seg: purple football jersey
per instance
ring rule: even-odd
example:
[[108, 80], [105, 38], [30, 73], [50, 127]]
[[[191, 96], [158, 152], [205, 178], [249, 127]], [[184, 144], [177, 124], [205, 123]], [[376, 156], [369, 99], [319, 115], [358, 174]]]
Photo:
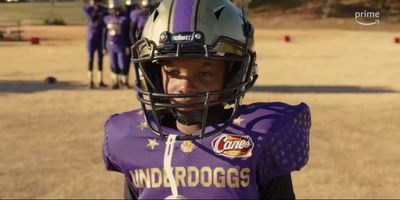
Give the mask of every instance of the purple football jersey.
[[124, 49], [130, 45], [128, 32], [129, 30], [129, 22], [127, 17], [123, 15], [116, 16], [110, 15], [108, 15], [104, 17], [104, 21], [106, 25], [107, 33], [106, 40], [106, 44], [107, 48], [123, 50]]
[[133, 24], [137, 27], [135, 28], [140, 30], [143, 29], [148, 17], [147, 13], [142, 9], [138, 8], [131, 11], [130, 15], [130, 19]]
[[[309, 132], [311, 125], [311, 120], [308, 106], [303, 103], [296, 106], [292, 106], [282, 103], [257, 103], [249, 105], [244, 105], [239, 108], [237, 118], [221, 133], [200, 140], [190, 141], [176, 141], [172, 158], [173, 173], [179, 194], [189, 199], [260, 199], [259, 189], [275, 177], [289, 173], [295, 170], [300, 170], [308, 162], [309, 142]], [[164, 153], [167, 141], [154, 135], [148, 128], [142, 110], [136, 110], [130, 112], [111, 116], [105, 126], [105, 139], [103, 145], [103, 158], [107, 169], [125, 174], [140, 199], [162, 199], [171, 195], [170, 183], [163, 166]], [[167, 127], [163, 127], [166, 132], [178, 135], [183, 135], [178, 131]]]
[[84, 5], [83, 10], [83, 11], [85, 15], [88, 27], [88, 34], [91, 35], [97, 34], [101, 34], [104, 26], [103, 17], [107, 15], [108, 13], [107, 8], [100, 6], [99, 5], [96, 9], [94, 6], [87, 5]]

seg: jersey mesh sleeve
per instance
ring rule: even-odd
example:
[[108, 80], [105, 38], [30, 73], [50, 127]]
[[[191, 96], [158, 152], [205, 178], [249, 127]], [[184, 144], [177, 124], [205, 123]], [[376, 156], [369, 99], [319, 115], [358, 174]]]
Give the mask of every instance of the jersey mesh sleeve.
[[119, 171], [120, 173], [121, 169], [118, 166], [116, 161], [115, 161], [110, 153], [109, 146], [110, 146], [109, 141], [109, 133], [111, 132], [112, 124], [111, 119], [118, 115], [113, 115], [107, 120], [104, 127], [105, 135], [102, 148], [102, 154], [104, 163], [107, 170], [112, 171]]
[[262, 158], [258, 164], [258, 175], [260, 186], [263, 186], [275, 177], [290, 173], [291, 171], [299, 170], [306, 165], [308, 161], [309, 145], [309, 133], [311, 125], [311, 117], [309, 107], [303, 103], [296, 107], [284, 117], [277, 122], [280, 127], [273, 131], [270, 138], [266, 144], [266, 148]]

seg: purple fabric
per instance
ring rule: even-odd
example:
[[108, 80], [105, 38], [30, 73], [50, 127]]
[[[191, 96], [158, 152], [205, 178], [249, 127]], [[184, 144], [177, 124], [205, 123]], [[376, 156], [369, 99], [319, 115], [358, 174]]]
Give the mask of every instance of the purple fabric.
[[[108, 14], [107, 13], [107, 9], [103, 7], [100, 6], [96, 8], [92, 6], [88, 5], [84, 5], [83, 8], [83, 12], [84, 12], [87, 23], [88, 28], [87, 37], [87, 48], [89, 53], [89, 57], [92, 58], [92, 54], [96, 51], [100, 52], [102, 49], [102, 34], [104, 26], [103, 17]], [[92, 60], [93, 59], [88, 60], [91, 62]]]
[[[190, 150], [185, 152], [185, 146], [182, 141], [177, 141], [174, 146], [174, 152], [172, 156], [172, 165], [178, 186], [178, 193], [189, 199], [259, 199], [259, 189], [273, 178], [302, 168], [308, 162], [309, 142], [309, 132], [311, 124], [310, 112], [308, 106], [303, 103], [296, 106], [292, 106], [282, 103], [256, 103], [254, 104], [241, 106], [238, 113], [241, 119], [230, 125], [221, 133], [191, 143]], [[105, 126], [105, 139], [103, 145], [103, 158], [107, 169], [123, 173], [129, 180], [139, 199], [163, 199], [171, 194], [171, 190], [163, 174], [163, 159], [166, 141], [157, 137], [146, 127], [143, 113], [138, 110], [110, 117]], [[222, 153], [218, 150], [230, 147], [235, 150], [233, 146], [223, 142], [226, 135], [233, 137], [227, 141], [234, 141], [238, 138], [246, 138], [251, 144], [251, 150], [245, 150], [246, 144], [237, 150], [233, 153], [245, 152], [247, 156], [241, 156], [227, 157], [229, 151]], [[163, 127], [166, 132], [180, 135], [181, 133], [171, 128]]]
[[129, 35], [128, 36], [129, 26], [129, 22], [127, 17], [122, 15], [120, 16], [116, 16], [108, 15], [104, 17], [104, 22], [106, 25], [107, 30], [106, 41], [106, 45], [107, 49], [111, 48], [114, 50], [125, 51], [124, 49], [130, 46]]
[[117, 74], [121, 74], [126, 75], [127, 68], [129, 60], [128, 59], [128, 55], [126, 55], [125, 51], [121, 51], [117, 49], [111, 48], [108, 45], [107, 49], [110, 59], [110, 61], [111, 71]]
[[127, 75], [127, 67], [129, 67], [129, 65], [127, 65], [128, 59], [127, 60], [128, 55], [123, 51], [110, 50], [109, 53], [110, 62], [111, 70], [112, 72], [118, 74]]
[[87, 33], [87, 48], [89, 55], [89, 63], [88, 70], [92, 71], [93, 67], [93, 65], [94, 55], [97, 50], [97, 56], [98, 68], [102, 70], [103, 61], [102, 63], [103, 58], [103, 54], [102, 52], [103, 48], [102, 43], [103, 45], [102, 38], [102, 34], [104, 27], [103, 17], [108, 14], [107, 13], [107, 9], [101, 6], [97, 7], [97, 9], [94, 7], [89, 5], [85, 5], [83, 6], [83, 10], [87, 23], [88, 30]]
[[98, 40], [100, 41], [96, 41], [94, 42], [89, 40], [87, 43], [88, 50], [89, 54], [89, 63], [88, 70], [91, 71], [92, 71], [93, 67], [94, 57], [95, 52], [97, 51], [97, 57], [98, 69], [100, 70], [102, 69], [103, 61], [103, 48], [101, 44], [101, 39]]
[[107, 30], [106, 41], [106, 47], [110, 57], [110, 61], [111, 69], [114, 73], [118, 73], [126, 74], [127, 68], [129, 67], [128, 62], [128, 56], [125, 51], [125, 50], [130, 44], [128, 33], [129, 29], [129, 20], [126, 16], [122, 15], [118, 16], [108, 15], [104, 17], [104, 22], [106, 25]]
[[97, 37], [96, 35], [98, 35], [102, 33], [102, 30], [104, 26], [103, 20], [102, 20], [104, 16], [106, 16], [108, 13], [107, 9], [103, 7], [100, 6], [96, 8], [92, 6], [88, 5], [84, 5], [83, 7], [83, 11], [87, 22], [88, 30], [88, 36], [90, 37], [94, 35], [96, 36], [93, 37]]
[[183, 32], [189, 32], [191, 31], [192, 21], [192, 16], [194, 8], [194, 1], [196, 0], [175, 0], [176, 2], [176, 6], [174, 15], [173, 26], [173, 31], [174, 33]]
[[147, 13], [142, 9], [134, 9], [136, 10], [132, 10], [130, 14], [130, 20], [136, 27], [136, 29], [143, 29], [148, 17]]

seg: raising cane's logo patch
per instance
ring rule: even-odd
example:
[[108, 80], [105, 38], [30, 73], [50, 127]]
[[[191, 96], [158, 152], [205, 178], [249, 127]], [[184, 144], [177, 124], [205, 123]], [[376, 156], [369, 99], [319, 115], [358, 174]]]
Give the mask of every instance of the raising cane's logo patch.
[[217, 154], [220, 155], [227, 157], [234, 158], [238, 158], [249, 157], [252, 155], [252, 151], [254, 146], [254, 144], [252, 140], [249, 136], [243, 136], [228, 134], [223, 134], [220, 136], [215, 138], [212, 142], [213, 151]]

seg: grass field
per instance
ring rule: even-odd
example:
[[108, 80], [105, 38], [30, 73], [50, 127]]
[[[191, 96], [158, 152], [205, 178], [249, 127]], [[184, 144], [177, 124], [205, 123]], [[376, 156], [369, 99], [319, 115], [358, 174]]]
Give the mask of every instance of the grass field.
[[[376, 31], [304, 30], [280, 29], [271, 30], [257, 29], [256, 35], [260, 78], [255, 87], [245, 98], [245, 103], [261, 101], [283, 101], [291, 104], [308, 103], [312, 112], [311, 151], [309, 163], [302, 171], [292, 174], [297, 198], [399, 198], [400, 172], [399, 166], [400, 162], [399, 131], [400, 111], [400, 61], [399, 56], [400, 46], [392, 43], [395, 32]], [[46, 39], [38, 46], [33, 46], [26, 42], [0, 42], [0, 49], [0, 177], [0, 198], [122, 198], [122, 175], [108, 172], [104, 169], [101, 157], [101, 145], [103, 138], [103, 124], [109, 115], [137, 108], [138, 104], [132, 90], [86, 90], [86, 79], [85, 26], [65, 27], [25, 27], [26, 36], [34, 35]], [[45, 85], [42, 80], [49, 75], [57, 77], [60, 82], [54, 85]], [[292, 35], [293, 43], [283, 43], [280, 38], [285, 34]], [[110, 83], [108, 66], [106, 68], [106, 82]]]

